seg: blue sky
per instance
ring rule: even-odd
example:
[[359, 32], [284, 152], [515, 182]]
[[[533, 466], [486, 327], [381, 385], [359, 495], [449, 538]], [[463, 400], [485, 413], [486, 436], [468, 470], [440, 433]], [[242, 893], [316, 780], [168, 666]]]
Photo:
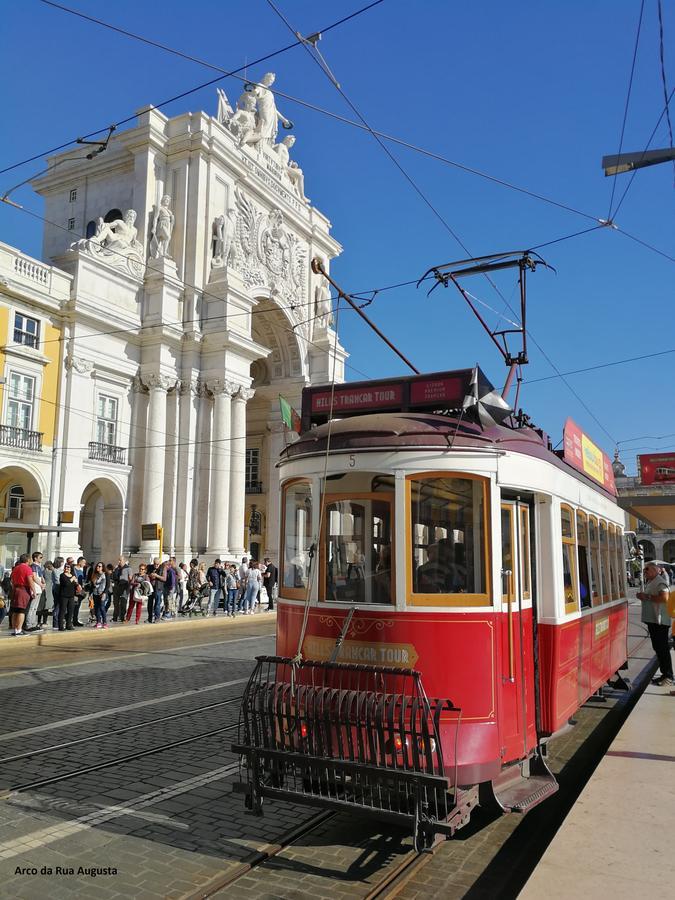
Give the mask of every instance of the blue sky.
[[[319, 47], [348, 96], [373, 127], [461, 163], [492, 174], [600, 218], [607, 217], [611, 187], [600, 166], [601, 156], [617, 151], [640, 4], [637, 0], [471, 2], [388, 0], [326, 35]], [[541, 250], [557, 274], [540, 269], [529, 281], [528, 325], [532, 335], [561, 372], [675, 348], [672, 307], [675, 264], [622, 235], [622, 229], [675, 257], [674, 167], [666, 164], [639, 172], [617, 216], [618, 230], [602, 229]], [[216, 76], [212, 71], [33, 1], [6, 2], [0, 76], [6, 87], [0, 168], [122, 118]], [[431, 266], [466, 255], [369, 135], [281, 98], [277, 106], [295, 123], [295, 155], [304, 170], [307, 195], [328, 216], [345, 251], [331, 271], [346, 290], [362, 291], [414, 279]], [[568, 414], [611, 454], [615, 441], [675, 432], [672, 395], [674, 354], [568, 377], [597, 422], [559, 378], [537, 381], [555, 373], [532, 342], [520, 404], [557, 441]], [[391, 151], [474, 255], [530, 247], [592, 226], [591, 221], [393, 145]], [[290, 43], [291, 35], [264, 0], [138, 2], [121, 0], [109, 6], [72, 0], [71, 6], [226, 68], [234, 68]], [[457, 293], [440, 289], [430, 295], [410, 287], [379, 294], [367, 311], [422, 371], [436, 371], [480, 364], [496, 385], [504, 382], [505, 366]], [[656, 0], [647, 0], [623, 149], [642, 150], [664, 105], [660, 72]], [[351, 119], [355, 115], [301, 47], [247, 72], [253, 79], [273, 69], [279, 89]], [[340, 337], [350, 353], [349, 379], [406, 374], [401, 362], [349, 311], [340, 315]], [[366, 4], [357, 0], [323, 3], [279, 0], [279, 5], [295, 28], [308, 35]], [[39, 257], [42, 224], [23, 213], [0, 205], [0, 239]], [[168, 115], [199, 108], [215, 113], [215, 86], [163, 108]], [[623, 460], [633, 472], [635, 452], [675, 447], [675, 434], [666, 439], [624, 442]], [[487, 306], [487, 319], [495, 322], [505, 303], [482, 278], [469, 287]], [[666, 74], [675, 76], [675, 9], [665, 2]], [[0, 193], [40, 169], [39, 161], [0, 176]], [[13, 199], [40, 213], [41, 201], [28, 186], [12, 194]], [[233, 103], [241, 93], [241, 83], [227, 78], [222, 84]], [[651, 146], [670, 146], [664, 119]], [[497, 284], [511, 298], [514, 278], [502, 275]], [[619, 198], [630, 176], [621, 176], [616, 187]]]

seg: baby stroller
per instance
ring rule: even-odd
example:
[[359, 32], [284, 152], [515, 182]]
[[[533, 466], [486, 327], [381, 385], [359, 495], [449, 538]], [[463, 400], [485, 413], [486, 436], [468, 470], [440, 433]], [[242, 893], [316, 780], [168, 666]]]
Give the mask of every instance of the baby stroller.
[[183, 604], [181, 611], [181, 615], [200, 615], [205, 616], [205, 602], [207, 605], [210, 591], [210, 586], [207, 581], [205, 584], [188, 589], [187, 598]]

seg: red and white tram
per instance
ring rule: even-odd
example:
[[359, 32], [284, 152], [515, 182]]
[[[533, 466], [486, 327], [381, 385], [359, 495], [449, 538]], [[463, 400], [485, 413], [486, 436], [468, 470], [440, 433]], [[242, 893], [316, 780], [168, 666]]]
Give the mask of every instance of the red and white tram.
[[418, 845], [428, 844], [435, 832], [450, 835], [465, 822], [486, 786], [505, 810], [526, 811], [558, 788], [545, 762], [547, 740], [565, 727], [576, 709], [615, 674], [627, 657], [627, 607], [622, 535], [624, 518], [609, 484], [604, 487], [553, 452], [548, 437], [521, 418], [486, 427], [466, 400], [473, 384], [486, 382], [478, 369], [425, 376], [304, 389], [301, 436], [281, 454], [281, 540], [276, 657], [261, 657], [244, 696], [238, 750], [246, 760], [245, 791], [249, 807], [260, 813], [265, 795], [339, 809], [351, 808], [414, 824]]

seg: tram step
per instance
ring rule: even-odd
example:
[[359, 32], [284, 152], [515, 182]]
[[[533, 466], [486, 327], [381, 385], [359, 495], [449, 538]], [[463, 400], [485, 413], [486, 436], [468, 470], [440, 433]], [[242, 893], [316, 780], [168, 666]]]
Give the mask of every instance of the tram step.
[[503, 809], [524, 814], [553, 794], [558, 791], [558, 783], [552, 775], [545, 774], [526, 777], [521, 776], [517, 779], [511, 781], [501, 789], [497, 785], [493, 786], [496, 799]]

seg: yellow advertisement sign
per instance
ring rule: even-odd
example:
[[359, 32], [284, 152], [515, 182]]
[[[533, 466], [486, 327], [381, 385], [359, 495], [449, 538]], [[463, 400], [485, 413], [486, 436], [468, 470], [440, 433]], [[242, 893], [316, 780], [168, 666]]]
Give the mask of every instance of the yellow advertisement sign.
[[595, 637], [598, 637], [609, 630], [609, 619], [610, 618], [606, 617], [602, 619], [595, 622]]
[[586, 473], [600, 483], [604, 483], [603, 452], [583, 433], [581, 439], [583, 459], [583, 468]]
[[[345, 640], [342, 645], [337, 658], [338, 662], [378, 665], [402, 668], [414, 668], [419, 657], [414, 645], [410, 643], [381, 643]], [[308, 636], [303, 643], [303, 657], [307, 659], [321, 661], [329, 659], [335, 648], [335, 638]]]

